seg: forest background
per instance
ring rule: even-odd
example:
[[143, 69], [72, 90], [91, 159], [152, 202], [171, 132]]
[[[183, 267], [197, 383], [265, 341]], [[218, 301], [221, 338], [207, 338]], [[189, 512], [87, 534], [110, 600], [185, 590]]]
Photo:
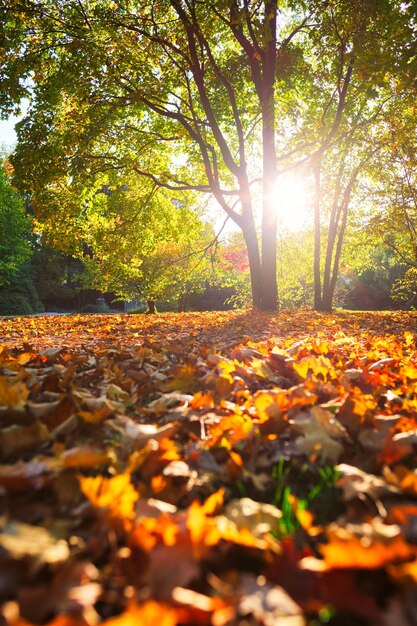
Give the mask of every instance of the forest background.
[[4, 117], [17, 113], [24, 102], [26, 112], [16, 127], [18, 140], [11, 156], [4, 148], [0, 187], [0, 217], [2, 225], [0, 284], [2, 314], [32, 313], [46, 309], [97, 311], [96, 298], [105, 295], [105, 307], [120, 308], [120, 301], [134, 299], [162, 310], [243, 306], [252, 302], [262, 309], [310, 307], [329, 311], [334, 305], [353, 309], [414, 308], [417, 274], [415, 155], [416, 15], [411, 2], [365, 0], [353, 5], [349, 2], [285, 2], [145, 3], [140, 12], [134, 3], [101, 2], [56, 4], [4, 2], [1, 103]]

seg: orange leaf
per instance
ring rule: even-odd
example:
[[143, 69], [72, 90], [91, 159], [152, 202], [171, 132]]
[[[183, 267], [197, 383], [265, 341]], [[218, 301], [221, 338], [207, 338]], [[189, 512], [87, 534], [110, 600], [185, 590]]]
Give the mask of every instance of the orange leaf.
[[135, 512], [134, 507], [139, 495], [133, 486], [130, 481], [130, 473], [127, 472], [108, 479], [98, 476], [93, 478], [87, 477], [79, 477], [82, 491], [94, 506], [100, 509], [105, 509], [110, 519], [129, 521], [133, 520], [135, 516]]
[[164, 514], [157, 518], [146, 517], [141, 519], [138, 525], [136, 525], [131, 537], [132, 544], [141, 547], [145, 552], [149, 552], [154, 548], [157, 543], [161, 542], [167, 546], [174, 546], [180, 531], [178, 524], [168, 516]]
[[102, 626], [174, 626], [178, 623], [177, 610], [167, 605], [153, 601], [149, 601], [142, 605], [138, 605], [134, 604], [129, 607], [127, 611], [116, 617], [102, 622]]
[[93, 448], [89, 446], [78, 446], [64, 451], [61, 457], [65, 468], [96, 468], [102, 465], [109, 465], [111, 462], [111, 456], [105, 451]]
[[29, 391], [26, 387], [24, 383], [20, 382], [10, 382], [5, 376], [0, 376], [0, 406], [8, 406], [23, 405], [29, 394]]
[[334, 569], [375, 569], [382, 568], [393, 561], [407, 560], [417, 554], [417, 548], [410, 545], [405, 541], [398, 526], [388, 526], [374, 522], [374, 524], [364, 523], [356, 526], [354, 532], [349, 526], [343, 527], [332, 525], [327, 534], [328, 542], [320, 547], [320, 551], [323, 557], [323, 561], [308, 558], [303, 560], [302, 565], [307, 569], [323, 571]]

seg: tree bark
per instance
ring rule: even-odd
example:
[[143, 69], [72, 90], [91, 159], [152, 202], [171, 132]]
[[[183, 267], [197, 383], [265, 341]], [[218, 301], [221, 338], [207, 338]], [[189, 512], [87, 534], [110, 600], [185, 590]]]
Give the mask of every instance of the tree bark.
[[322, 310], [321, 272], [320, 264], [321, 248], [321, 231], [320, 216], [321, 184], [320, 180], [321, 166], [321, 159], [314, 163], [313, 168], [315, 183], [314, 210], [314, 309], [318, 311]]
[[149, 314], [155, 314], [156, 312], [156, 304], [154, 300], [147, 300], [147, 308], [148, 306], [146, 313]]
[[266, 39], [264, 49], [261, 103], [262, 115], [263, 183], [262, 249], [262, 281], [263, 295], [261, 308], [265, 310], [276, 310], [278, 306], [278, 294], [276, 270], [277, 242], [277, 209], [274, 194], [277, 175], [275, 135], [275, 108], [274, 91], [276, 60], [276, 35], [277, 1], [273, 0], [265, 3], [265, 34]]
[[321, 310], [330, 312], [333, 306], [333, 302], [339, 270], [341, 255], [347, 222], [350, 200], [361, 166], [359, 165], [354, 171], [349, 180], [342, 194], [340, 194], [342, 183], [341, 179], [342, 169], [339, 170], [340, 177], [337, 181], [334, 202], [329, 225], [328, 244], [327, 248], [321, 300]]
[[181, 312], [185, 312], [187, 303], [188, 292], [184, 292], [182, 293], [181, 293], [178, 299], [178, 311]]
[[247, 219], [244, 224], [242, 230], [247, 249], [248, 255], [250, 273], [252, 297], [254, 307], [263, 309], [263, 281], [261, 260], [255, 225], [253, 219]]

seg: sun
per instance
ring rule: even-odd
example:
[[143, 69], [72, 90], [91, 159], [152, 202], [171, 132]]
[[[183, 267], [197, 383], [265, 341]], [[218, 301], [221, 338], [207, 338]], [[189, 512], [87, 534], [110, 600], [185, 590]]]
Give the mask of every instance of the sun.
[[278, 177], [275, 184], [274, 195], [273, 200], [276, 205], [278, 217], [278, 225], [281, 230], [296, 233], [306, 228], [311, 218], [311, 188], [308, 180], [297, 175], [285, 174]]

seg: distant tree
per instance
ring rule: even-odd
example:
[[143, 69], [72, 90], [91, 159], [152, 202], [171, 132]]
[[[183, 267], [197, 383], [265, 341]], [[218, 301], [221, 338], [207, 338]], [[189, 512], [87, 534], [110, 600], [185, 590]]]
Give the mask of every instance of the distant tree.
[[[304, 58], [310, 67], [314, 67], [313, 79], [300, 86], [299, 106], [303, 111], [295, 144], [309, 141], [313, 148], [304, 170], [312, 171], [315, 189], [314, 206], [314, 309], [331, 311], [337, 282], [348, 218], [357, 184], [362, 176], [367, 176], [371, 166], [375, 173], [382, 163], [377, 156], [383, 147], [378, 137], [394, 109], [400, 114], [404, 104], [404, 91], [415, 91], [416, 58], [410, 41], [416, 41], [416, 34], [412, 27], [415, 11], [412, 4], [393, 1], [337, 2], [326, 2], [327, 9], [320, 12], [320, 21], [304, 40], [305, 53]], [[300, 115], [295, 107], [295, 116]], [[308, 56], [314, 54], [314, 61]]]
[[[363, 214], [363, 230], [368, 246], [376, 250], [385, 250], [391, 268], [402, 268], [391, 272], [392, 298], [404, 306], [415, 305], [417, 285], [416, 281], [417, 269], [417, 142], [416, 136], [417, 128], [416, 118], [417, 110], [414, 94], [404, 89], [402, 96], [402, 108], [393, 108], [383, 119], [375, 136], [374, 142], [378, 147], [378, 158], [367, 171], [367, 180], [362, 193], [361, 201], [367, 208], [367, 214]], [[372, 256], [365, 263], [373, 268]]]
[[[164, 301], [174, 308], [178, 305], [178, 300], [188, 292], [201, 286], [208, 278], [212, 270], [210, 262], [210, 248], [216, 238], [211, 227], [196, 218], [191, 212], [184, 208], [180, 213], [174, 211], [169, 227], [164, 226], [159, 234], [154, 225], [146, 225], [142, 233], [135, 233], [129, 228], [126, 232], [126, 237], [118, 245], [122, 232], [123, 223], [111, 231], [106, 221], [101, 223], [104, 228], [103, 241], [107, 244], [98, 250], [91, 239], [91, 254], [85, 254], [83, 260], [83, 269], [79, 277], [85, 287], [111, 291], [120, 299], [135, 299], [147, 301], [149, 312], [154, 312], [156, 301]], [[148, 232], [150, 227], [152, 238], [144, 243], [143, 238]], [[175, 223], [177, 219], [185, 220], [187, 227], [182, 224]]]
[[284, 233], [280, 236], [278, 244], [279, 248], [278, 277], [280, 286], [281, 302], [283, 307], [289, 309], [310, 307], [313, 305], [314, 283], [314, 274], [313, 269], [314, 253], [312, 231], [311, 227], [298, 232], [292, 233]]
[[16, 190], [12, 185], [10, 178], [11, 174], [11, 168], [7, 162], [2, 161], [0, 164], [0, 287], [9, 285], [12, 280], [19, 272], [20, 267], [30, 255], [30, 244], [31, 226], [30, 219], [27, 217], [23, 200]]
[[78, 293], [80, 288], [80, 284], [76, 277], [83, 271], [83, 265], [81, 261], [63, 253], [59, 250], [54, 249], [40, 241], [35, 243], [30, 261], [30, 265], [33, 276], [33, 281], [40, 299], [47, 310], [54, 310], [58, 309], [71, 310], [77, 308], [78, 302]]
[[[345, 308], [361, 310], [381, 310], [397, 308], [402, 305], [406, 305], [408, 301], [412, 299], [407, 291], [404, 276], [406, 269], [404, 265], [398, 262], [392, 250], [382, 243], [373, 248], [365, 264], [350, 272], [345, 278], [341, 302]], [[401, 284], [402, 288], [396, 291], [395, 286]]]

